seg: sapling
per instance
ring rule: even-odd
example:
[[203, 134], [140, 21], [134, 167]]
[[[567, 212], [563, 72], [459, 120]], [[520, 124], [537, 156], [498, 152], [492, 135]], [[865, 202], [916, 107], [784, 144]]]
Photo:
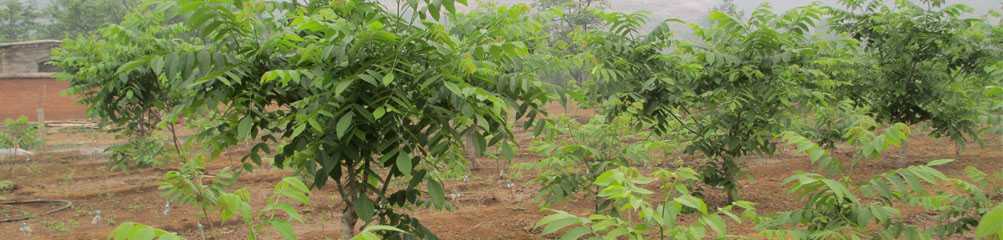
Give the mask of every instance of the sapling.
[[0, 148], [7, 148], [11, 151], [4, 154], [10, 153], [14, 160], [17, 160], [18, 155], [22, 154], [26, 156], [27, 160], [31, 160], [32, 153], [26, 150], [34, 149], [43, 144], [44, 139], [38, 134], [38, 124], [29, 122], [28, 118], [24, 116], [21, 116], [15, 119], [5, 119], [3, 125], [2, 131], [0, 131]]

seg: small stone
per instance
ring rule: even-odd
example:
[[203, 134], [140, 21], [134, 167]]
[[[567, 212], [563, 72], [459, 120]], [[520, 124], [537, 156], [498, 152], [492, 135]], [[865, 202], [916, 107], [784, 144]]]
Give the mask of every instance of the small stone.
[[166, 202], [163, 209], [162, 214], [166, 216], [169, 215], [169, 214], [171, 210], [171, 203], [170, 201], [166, 201]]
[[92, 224], [99, 224], [102, 218], [101, 214], [101, 210], [96, 210], [95, 213], [95, 215], [92, 220]]
[[19, 229], [23, 234], [27, 235], [31, 235], [32, 231], [30, 226], [25, 222], [22, 222], [20, 227]]

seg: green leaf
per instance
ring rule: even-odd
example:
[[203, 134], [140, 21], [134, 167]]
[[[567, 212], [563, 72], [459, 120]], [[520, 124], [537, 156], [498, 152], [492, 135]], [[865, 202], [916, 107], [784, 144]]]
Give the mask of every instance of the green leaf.
[[981, 238], [985, 238], [989, 237], [993, 235], [997, 235], [1003, 239], [1003, 203], [993, 208], [982, 217], [976, 229], [976, 237]]
[[335, 95], [340, 96], [347, 88], [351, 86], [354, 81], [354, 79], [343, 79], [337, 83], [335, 87], [335, 92], [334, 90]]
[[703, 214], [707, 214], [708, 210], [706, 205], [703, 200], [690, 195], [684, 195], [679, 197], [675, 198], [675, 201], [683, 205], [697, 210]]
[[372, 201], [368, 199], [368, 197], [364, 197], [357, 198], [353, 203], [353, 207], [356, 213], [360, 218], [362, 220], [367, 222], [371, 220], [375, 213], [376, 209]]
[[237, 135], [239, 139], [246, 139], [250, 137], [251, 127], [252, 129], [252, 123], [250, 117], [245, 116], [239, 123], [238, 128]]
[[386, 75], [385, 75], [382, 80], [382, 84], [385, 86], [389, 86], [395, 79], [395, 75], [394, 73], [390, 73]]
[[701, 220], [704, 224], [708, 226], [715, 231], [718, 235], [722, 237], [726, 235], [726, 225], [723, 219], [719, 215], [713, 214], [709, 214], [702, 217]]
[[372, 232], [360, 232], [360, 233], [352, 237], [352, 240], [381, 240], [380, 236]]
[[571, 229], [567, 231], [561, 236], [560, 240], [576, 240], [580, 239], [585, 235], [591, 232], [591, 230], [590, 229], [585, 227], [580, 226]]
[[309, 202], [309, 190], [303, 182], [299, 178], [295, 177], [286, 177], [275, 186], [275, 193], [284, 196], [300, 203], [305, 204]]
[[507, 142], [503, 142], [501, 146], [502, 157], [507, 160], [513, 160], [515, 156], [515, 152], [513, 147], [511, 143]]
[[541, 233], [545, 235], [553, 233], [568, 226], [570, 226], [579, 223], [578, 219], [576, 218], [564, 218], [557, 220], [550, 223], [546, 225]]
[[402, 151], [398, 153], [396, 160], [396, 165], [397, 167], [404, 175], [409, 176], [411, 175], [412, 165], [412, 157], [409, 153], [405, 151]]
[[380, 106], [373, 111], [373, 115], [374, 119], [378, 120], [382, 118], [386, 113], [386, 109], [384, 106]]
[[445, 199], [444, 190], [442, 184], [435, 180], [429, 177], [426, 181], [427, 190], [430, 195], [432, 202], [435, 206], [441, 207], [445, 207]]
[[944, 165], [950, 163], [954, 161], [953, 159], [941, 159], [937, 160], [934, 160], [927, 163], [927, 164], [925, 165], [930, 167]]
[[342, 138], [347, 132], [348, 128], [351, 127], [354, 115], [354, 113], [350, 112], [348, 112], [341, 117], [337, 123], [336, 128], [336, 133], [338, 138]]
[[276, 231], [286, 240], [296, 240], [297, 238], [295, 232], [294, 232], [291, 224], [285, 221], [277, 220], [271, 220], [270, 223], [271, 227]]

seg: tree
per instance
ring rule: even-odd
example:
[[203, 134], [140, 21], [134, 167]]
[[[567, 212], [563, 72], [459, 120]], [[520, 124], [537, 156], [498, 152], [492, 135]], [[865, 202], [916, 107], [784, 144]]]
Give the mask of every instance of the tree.
[[138, 5], [142, 1], [136, 0], [53, 0], [43, 12], [48, 22], [45, 27], [45, 36], [51, 38], [57, 38], [72, 37], [97, 30], [106, 25], [120, 22], [132, 8]]
[[596, 54], [602, 62], [593, 70], [600, 84], [596, 95], [618, 103], [613, 112], [625, 111], [629, 105], [639, 104], [643, 106], [641, 120], [654, 123], [654, 131], [671, 132], [671, 128], [680, 126], [694, 136], [687, 152], [700, 152], [709, 159], [701, 169], [705, 183], [725, 188], [731, 202], [738, 199], [737, 175], [740, 171], [739, 158], [751, 153], [772, 153], [775, 148], [772, 138], [789, 125], [793, 103], [804, 100], [811, 90], [803, 87], [809, 82], [829, 79], [824, 73], [812, 67], [814, 62], [830, 55], [823, 52], [804, 51], [815, 47], [815, 39], [808, 36], [809, 30], [824, 12], [822, 8], [814, 5], [797, 8], [778, 16], [765, 5], [753, 12], [751, 18], [745, 21], [719, 11], [710, 12], [712, 23], [708, 28], [692, 25], [695, 33], [702, 41], [691, 44], [673, 40], [665, 40], [664, 33], [650, 34], [645, 38], [624, 41], [619, 39], [631, 39], [630, 24], [611, 24], [611, 40], [598, 41]]
[[568, 77], [573, 79], [575, 84], [581, 84], [588, 76], [588, 64], [577, 57], [589, 48], [576, 38], [582, 34], [602, 27], [603, 21], [597, 13], [610, 5], [606, 0], [542, 0], [535, 3], [535, 7], [540, 11], [542, 20], [549, 37], [550, 54], [557, 56], [548, 63], [551, 78], [557, 78], [553, 81], [566, 85]]
[[[171, 114], [200, 116], [211, 120], [211, 124], [196, 135], [206, 139], [214, 153], [244, 141], [256, 142], [246, 157], [245, 169], [261, 163], [261, 154], [271, 154], [270, 144], [278, 145], [273, 161], [277, 166], [297, 168], [314, 177], [313, 185], [318, 188], [333, 180], [343, 204], [341, 221], [343, 239], [351, 238], [359, 222], [364, 226], [376, 223], [398, 227], [423, 240], [435, 237], [415, 219], [397, 210], [417, 206], [447, 207], [442, 183], [428, 174], [447, 150], [460, 145], [465, 132], [471, 132], [485, 147], [512, 141], [509, 118], [510, 107], [515, 106], [517, 116], [526, 115], [531, 126], [546, 98], [545, 89], [531, 78], [506, 78], [499, 67], [528, 53], [527, 44], [502, 39], [479, 43], [463, 42], [437, 21], [443, 12], [455, 12], [455, 1], [429, 1], [419, 4], [397, 6], [400, 11], [392, 12], [376, 1], [353, 0], [307, 5], [259, 1], [157, 1], [148, 7], [137, 8], [138, 14], [162, 14], [186, 34], [160, 36], [160, 41], [171, 42], [163, 51], [148, 51], [107, 62], [88, 57], [74, 62], [76, 67], [66, 69], [72, 74], [90, 74], [88, 69], [115, 69], [119, 73], [133, 72], [138, 75], [115, 74], [124, 83], [136, 78], [162, 80], [163, 86], [178, 86], [179, 102]], [[100, 36], [93, 41], [128, 49], [132, 40]], [[108, 91], [113, 100], [129, 96], [129, 91]], [[156, 32], [160, 27], [138, 25], [135, 32]], [[68, 55], [93, 53], [73, 48]], [[105, 31], [131, 27], [124, 25], [107, 27]], [[399, 232], [385, 232], [396, 238], [404, 238]], [[151, 85], [146, 91], [166, 91]], [[133, 118], [143, 116], [137, 111], [127, 115]]]
[[39, 11], [31, 5], [27, 5], [20, 0], [3, 0], [0, 4], [0, 42], [9, 41], [21, 41], [30, 39], [36, 34], [35, 30], [38, 25], [37, 19], [39, 15]]
[[992, 41], [991, 27], [984, 18], [964, 18], [963, 14], [970, 12], [971, 8], [962, 4], [944, 5], [944, 1], [928, 0], [921, 1], [925, 7], [908, 1], [897, 1], [894, 7], [886, 5], [884, 1], [840, 1], [848, 10], [831, 8], [833, 29], [850, 35], [860, 41], [879, 67], [874, 76], [854, 83], [864, 90], [856, 101], [871, 105], [874, 112], [882, 122], [902, 122], [910, 125], [930, 120], [934, 136], [950, 137], [960, 148], [967, 142], [978, 138], [977, 129], [978, 119], [982, 111], [980, 107], [981, 91], [987, 83], [986, 67], [999, 60], [999, 44]]
[[581, 124], [576, 120], [564, 116], [557, 120], [545, 130], [543, 136], [533, 143], [532, 150], [544, 158], [536, 162], [519, 164], [520, 168], [535, 170], [536, 174], [532, 181], [542, 186], [536, 196], [541, 206], [546, 207], [562, 202], [581, 193], [594, 198], [594, 213], [608, 212], [612, 210], [611, 203], [599, 195], [601, 188], [592, 186], [598, 177], [609, 170], [624, 167], [658, 165], [654, 160], [666, 156], [674, 146], [670, 142], [660, 139], [646, 131], [642, 131], [635, 128], [633, 119], [624, 114], [607, 122], [607, 117], [599, 115], [592, 118], [585, 124]]
[[111, 126], [112, 131], [132, 138], [128, 143], [116, 145], [106, 150], [111, 153], [113, 168], [125, 170], [132, 167], [145, 167], [158, 163], [163, 149], [162, 141], [154, 138], [153, 133], [164, 123], [170, 132], [178, 159], [182, 157], [182, 151], [175, 127], [179, 116], [169, 114], [174, 110], [183, 94], [178, 85], [170, 83], [178, 76], [176, 68], [165, 71], [163, 58], [155, 62], [153, 56], [179, 52], [190, 51], [198, 45], [185, 44], [175, 40], [186, 35], [186, 27], [179, 23], [170, 22], [171, 16], [160, 12], [143, 11], [126, 17], [122, 23], [105, 27], [91, 35], [66, 38], [61, 47], [53, 52], [51, 63], [64, 71], [56, 74], [56, 78], [71, 83], [66, 92], [80, 96], [80, 102], [89, 106], [87, 114], [100, 120], [103, 125]]
[[[505, 98], [506, 102], [513, 103], [513, 107], [519, 107], [519, 101], [537, 105], [517, 111], [516, 119], [528, 115], [532, 119], [543, 113], [535, 109], [542, 108], [539, 104], [546, 103], [551, 93], [550, 85], [537, 80], [540, 73], [548, 69], [548, 62], [554, 60], [549, 54], [547, 38], [539, 19], [529, 14], [530, 7], [522, 3], [510, 6], [482, 5], [466, 13], [456, 13], [449, 16], [449, 32], [461, 42], [464, 67], [472, 68], [478, 65], [475, 59], [480, 58], [502, 49], [523, 49], [527, 51], [516, 56], [499, 59], [498, 66], [485, 66], [493, 72], [492, 74], [500, 84], [493, 86], [485, 86], [489, 91], [501, 93]], [[464, 145], [471, 169], [478, 169], [476, 158], [484, 151], [485, 143], [477, 142], [477, 138], [471, 135], [472, 131], [466, 131], [468, 135]], [[504, 142], [502, 148], [512, 150], [512, 145]], [[536, 124], [540, 126], [545, 122], [541, 121]], [[533, 100], [524, 102], [523, 98]], [[505, 46], [507, 45], [524, 45], [522, 46]], [[530, 122], [527, 127], [534, 124]], [[499, 165], [499, 169], [505, 169]]]

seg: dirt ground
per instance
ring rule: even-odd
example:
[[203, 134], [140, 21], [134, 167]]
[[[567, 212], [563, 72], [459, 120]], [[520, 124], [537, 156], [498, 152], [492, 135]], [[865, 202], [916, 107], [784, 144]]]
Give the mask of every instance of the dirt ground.
[[[117, 224], [126, 221], [140, 222], [180, 233], [190, 239], [199, 239], [195, 219], [198, 210], [190, 206], [173, 205], [165, 215], [165, 202], [157, 188], [160, 178], [178, 164], [124, 172], [110, 170], [106, 158], [100, 154], [102, 148], [120, 141], [110, 135], [82, 129], [50, 129], [47, 149], [34, 157], [32, 161], [0, 159], [0, 178], [14, 181], [17, 187], [13, 193], [0, 193], [0, 201], [39, 199], [58, 199], [71, 201], [73, 205], [70, 209], [20, 222], [0, 223], [0, 239], [104, 239]], [[442, 239], [544, 239], [531, 226], [548, 212], [540, 210], [533, 198], [539, 186], [527, 185], [530, 175], [508, 180], [498, 177], [499, 167], [493, 160], [480, 159], [482, 168], [473, 172], [467, 181], [460, 179], [446, 182], [446, 191], [456, 209], [452, 211], [417, 210], [413, 214]], [[741, 181], [741, 194], [744, 200], [755, 202], [761, 214], [796, 208], [799, 201], [782, 186], [782, 180], [796, 171], [810, 170], [806, 158], [787, 150], [770, 157], [751, 157], [744, 160], [747, 171]], [[334, 188], [330, 186], [311, 192], [311, 204], [298, 207], [304, 213], [305, 223], [294, 225], [301, 239], [335, 239], [338, 231], [335, 224], [340, 208]], [[951, 176], [961, 176], [965, 167], [971, 164], [988, 173], [995, 173], [1003, 169], [1003, 151], [1000, 138], [988, 139], [985, 146], [971, 146], [963, 152], [961, 160], [938, 168]], [[950, 141], [930, 138], [917, 129], [910, 143], [908, 158], [917, 163], [936, 159], [953, 158], [954, 146]], [[243, 174], [236, 186], [251, 189], [255, 205], [259, 206], [276, 182], [291, 172], [263, 166], [252, 172]], [[205, 226], [211, 239], [245, 239], [243, 222], [231, 221]], [[861, 162], [852, 172], [854, 179], [861, 179], [893, 168], [890, 163], [875, 160]], [[57, 206], [38, 204], [0, 207], [0, 219], [26, 213], [37, 215]], [[209, 165], [210, 171], [238, 165], [243, 149], [235, 149]], [[523, 144], [515, 162], [528, 162], [541, 159], [526, 150], [532, 138], [528, 133], [518, 129], [518, 139]], [[578, 213], [587, 213], [592, 203], [584, 199], [554, 207]], [[552, 105], [552, 112], [580, 117], [592, 114], [587, 111], [562, 109]], [[722, 202], [721, 194], [711, 192], [708, 202]], [[20, 231], [23, 222], [32, 229], [29, 235]], [[262, 239], [280, 239], [269, 230]], [[749, 231], [749, 226], [739, 225], [735, 231]], [[101, 220], [94, 222], [96, 211], [101, 211]]]

